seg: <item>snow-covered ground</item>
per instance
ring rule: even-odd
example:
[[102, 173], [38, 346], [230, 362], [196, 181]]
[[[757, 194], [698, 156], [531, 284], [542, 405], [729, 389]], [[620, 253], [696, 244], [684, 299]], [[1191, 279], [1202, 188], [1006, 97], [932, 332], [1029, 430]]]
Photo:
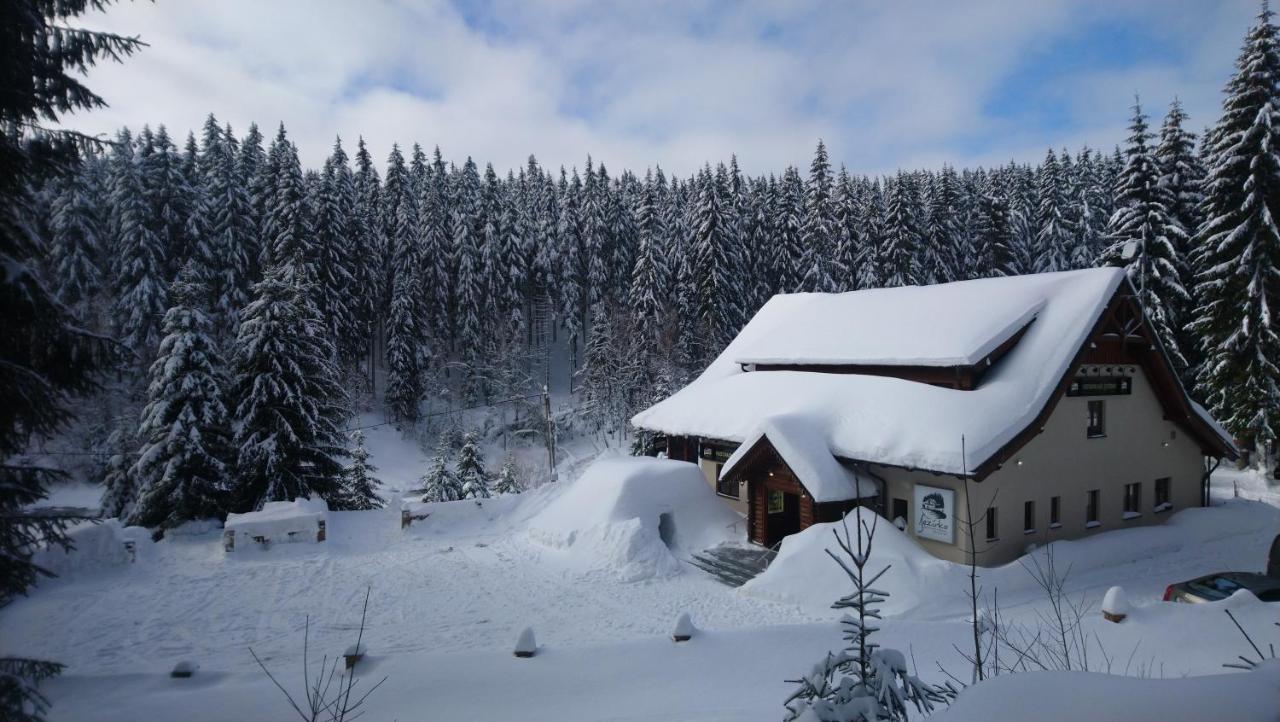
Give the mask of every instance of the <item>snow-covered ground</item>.
[[[340, 652], [353, 642], [366, 585], [372, 589], [362, 676], [369, 682], [389, 678], [371, 699], [368, 719], [448, 719], [777, 720], [794, 678], [841, 640], [829, 601], [846, 590], [830, 561], [819, 562], [824, 528], [799, 536], [767, 574], [740, 591], [723, 586], [688, 565], [664, 560], [685, 554], [680, 529], [720, 514], [700, 478], [680, 475], [677, 462], [644, 462], [635, 476], [616, 460], [595, 468], [580, 482], [549, 485], [516, 497], [428, 506], [431, 516], [401, 531], [398, 510], [329, 513], [328, 541], [223, 552], [217, 529], [169, 537], [156, 545], [136, 537], [137, 560], [105, 552], [66, 566], [62, 577], [45, 583], [0, 613], [0, 653], [22, 653], [66, 662], [65, 675], [47, 685], [54, 720], [275, 720], [288, 718], [287, 704], [251, 660], [250, 647], [293, 689], [300, 685], [303, 624], [311, 616], [311, 655]], [[1270, 539], [1280, 528], [1274, 488], [1252, 472], [1221, 471], [1214, 479], [1218, 507], [1181, 511], [1164, 526], [1116, 532], [1057, 546], [1057, 560], [1071, 565], [1068, 590], [1097, 605], [1110, 585], [1123, 585], [1134, 608], [1128, 621], [1113, 625], [1093, 611], [1084, 623], [1112, 657], [1112, 672], [1169, 678], [1222, 674], [1222, 663], [1250, 650], [1222, 610], [1230, 607], [1258, 642], [1280, 644], [1280, 608], [1243, 596], [1207, 606], [1160, 603], [1164, 585], [1217, 569], [1261, 569]], [[959, 569], [923, 555], [885, 523], [877, 540], [881, 560], [894, 565], [882, 586], [892, 593], [878, 641], [906, 652], [926, 678], [942, 681], [937, 665], [967, 676], [956, 651], [969, 633]], [[1028, 620], [1043, 606], [1021, 566], [983, 571], [983, 588], [999, 588], [1003, 611], [1010, 620]], [[1238, 706], [1280, 683], [1280, 673], [1228, 679]], [[656, 517], [676, 498], [688, 518], [675, 517], [675, 552], [667, 551]], [[520, 631], [529, 625], [535, 630], [540, 653], [527, 661], [510, 654]], [[689, 612], [699, 630], [691, 642], [675, 645], [668, 636], [680, 612]], [[375, 446], [375, 464], [394, 469], [396, 457], [417, 451]], [[983, 707], [969, 695], [946, 719], [975, 719]], [[171, 680], [166, 674], [181, 659], [201, 666], [192, 680]], [[635, 481], [661, 477], [666, 491], [647, 493]], [[95, 535], [133, 532], [98, 528]]]

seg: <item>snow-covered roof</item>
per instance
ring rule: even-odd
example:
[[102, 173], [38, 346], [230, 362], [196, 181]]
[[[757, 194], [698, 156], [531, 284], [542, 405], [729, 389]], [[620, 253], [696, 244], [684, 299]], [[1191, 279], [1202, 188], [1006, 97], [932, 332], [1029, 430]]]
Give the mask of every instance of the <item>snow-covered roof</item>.
[[726, 461], [721, 474], [728, 474], [762, 438], [766, 438], [782, 459], [801, 481], [815, 501], [819, 503], [842, 501], [863, 497], [875, 497], [879, 489], [871, 480], [858, 477], [833, 456], [825, 441], [825, 435], [813, 418], [798, 414], [783, 414], [765, 418]]
[[[831, 296], [831, 307], [803, 299], [822, 296], [776, 296], [763, 307], [719, 357], [690, 386], [632, 418], [635, 426], [667, 433], [743, 442], [759, 432], [761, 422], [777, 415], [802, 416], [831, 454], [844, 458], [952, 473], [976, 469], [1036, 418], [1126, 275], [1122, 268], [1095, 269], [967, 281], [931, 286], [853, 292]], [[974, 390], [959, 390], [883, 376], [792, 371], [743, 371], [741, 361], [764, 356], [758, 349], [771, 349], [770, 358], [786, 358], [786, 352], [772, 338], [802, 328], [815, 337], [845, 335], [845, 328], [858, 329], [865, 337], [852, 340], [839, 357], [865, 363], [931, 364], [970, 363], [1026, 325], [1025, 334]], [[839, 308], [837, 318], [815, 318], [810, 315], [818, 308]], [[961, 456], [961, 436], [965, 438], [966, 454]], [[896, 319], [864, 319], [889, 314]], [[831, 349], [838, 340], [823, 341]]]
[[1004, 289], [999, 303], [992, 303], [985, 283], [959, 283], [918, 287], [898, 287], [833, 294], [807, 293], [775, 296], [752, 321], [752, 333], [733, 345], [732, 360], [738, 363], [763, 364], [938, 366], [967, 366], [977, 364], [1034, 318], [1046, 301], [1037, 284], [1020, 284]]

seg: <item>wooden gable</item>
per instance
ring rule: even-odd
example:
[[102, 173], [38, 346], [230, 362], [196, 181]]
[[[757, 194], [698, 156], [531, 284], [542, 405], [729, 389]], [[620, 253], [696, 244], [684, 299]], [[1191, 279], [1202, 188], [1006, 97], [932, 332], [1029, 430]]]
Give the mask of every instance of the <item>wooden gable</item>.
[[1126, 279], [1117, 289], [1084, 343], [1077, 351], [1070, 365], [1040, 412], [1032, 422], [973, 472], [973, 479], [980, 481], [997, 469], [1042, 431], [1048, 419], [1076, 377], [1081, 366], [1087, 364], [1124, 364], [1141, 366], [1159, 399], [1165, 418], [1178, 424], [1199, 443], [1205, 455], [1235, 459], [1235, 449], [1219, 437], [1215, 429], [1195, 411], [1162, 345], [1144, 315], [1132, 285]]

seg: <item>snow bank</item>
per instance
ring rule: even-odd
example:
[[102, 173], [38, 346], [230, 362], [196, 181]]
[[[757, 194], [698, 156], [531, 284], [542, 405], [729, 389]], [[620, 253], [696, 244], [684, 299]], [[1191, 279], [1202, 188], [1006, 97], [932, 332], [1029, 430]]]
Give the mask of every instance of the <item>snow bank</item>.
[[328, 507], [323, 499], [300, 498], [290, 502], [267, 502], [262, 510], [240, 514], [228, 514], [224, 527], [226, 538], [234, 538], [234, 549], [243, 549], [255, 542], [258, 537], [275, 543], [319, 541], [318, 534], [323, 531], [328, 517]]
[[711, 490], [697, 466], [690, 463], [639, 457], [622, 457], [597, 461], [587, 468], [579, 478], [565, 486], [556, 497], [530, 519], [527, 528], [530, 537], [545, 545], [570, 552], [570, 559], [578, 565], [606, 571], [628, 581], [678, 574], [682, 567], [673, 552], [692, 553], [741, 536], [741, 518], [725, 506]]
[[1019, 722], [1031, 718], [1044, 722], [1128, 722], [1132, 720], [1160, 720], [1164, 722], [1202, 722], [1206, 720], [1232, 720], [1236, 722], [1274, 722], [1277, 718], [1277, 702], [1280, 698], [1280, 661], [1272, 660], [1253, 671], [1173, 679], [1148, 679], [1082, 672], [1033, 672], [998, 676], [964, 690], [952, 705], [929, 718], [941, 722]]
[[[853, 591], [847, 576], [827, 553], [827, 549], [840, 553], [832, 531], [838, 530], [844, 537], [844, 528], [840, 521], [814, 525], [785, 539], [776, 558], [764, 572], [740, 588], [745, 594], [775, 601], [798, 604], [812, 610], [829, 609], [831, 603]], [[869, 568], [873, 573], [888, 565], [893, 568], [875, 585], [891, 594], [881, 608], [885, 613], [894, 614], [913, 608], [938, 589], [960, 589], [964, 568], [932, 556], [902, 531], [883, 518], [877, 520]], [[855, 516], [851, 513], [848, 519], [848, 529], [853, 532]], [[868, 523], [874, 512], [862, 511]]]
[[[79, 572], [128, 564], [135, 560], [139, 548], [152, 545], [149, 531], [140, 527], [125, 527], [116, 519], [108, 519], [98, 523], [90, 523], [78, 526], [67, 533], [75, 547], [69, 552], [57, 547], [50, 547], [41, 550], [34, 555], [33, 562], [60, 577]], [[128, 546], [131, 542], [135, 551], [130, 551]]]

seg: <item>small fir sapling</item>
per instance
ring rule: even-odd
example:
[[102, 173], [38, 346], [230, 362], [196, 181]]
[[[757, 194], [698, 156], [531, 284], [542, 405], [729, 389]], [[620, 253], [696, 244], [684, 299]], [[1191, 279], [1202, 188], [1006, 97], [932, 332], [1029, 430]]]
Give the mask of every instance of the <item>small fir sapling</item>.
[[496, 494], [517, 494], [523, 491], [524, 487], [518, 476], [518, 469], [513, 458], [508, 457], [501, 468], [492, 490]]
[[461, 498], [470, 498], [474, 499], [487, 498], [491, 497], [489, 477], [482, 460], [475, 435], [469, 433], [466, 437], [455, 467], [455, 473], [461, 488]]
[[375, 489], [381, 483], [373, 474], [378, 468], [369, 462], [369, 454], [364, 443], [364, 433], [357, 429], [351, 435], [353, 447], [351, 453], [351, 463], [343, 472], [343, 496], [341, 508], [357, 510], [364, 510], [380, 508], [380, 499]]
[[[786, 702], [786, 722], [803, 719], [824, 722], [901, 722], [908, 719], [908, 704], [923, 716], [929, 714], [936, 705], [949, 703], [957, 692], [951, 685], [941, 686], [926, 683], [908, 671], [904, 654], [897, 650], [881, 648], [869, 638], [879, 629], [876, 623], [880, 618], [879, 607], [888, 594], [875, 588], [875, 583], [889, 570], [888, 565], [874, 574], [867, 570], [878, 516], [869, 511], [870, 523], [863, 519], [863, 507], [855, 507], [842, 521], [843, 531], [832, 529], [841, 554], [827, 552], [853, 584], [854, 591], [833, 603], [833, 608], [853, 610], [841, 620], [846, 647], [838, 653], [829, 653], [801, 679], [791, 681], [798, 685]], [[855, 516], [855, 531], [851, 533], [847, 522], [849, 514]]]

